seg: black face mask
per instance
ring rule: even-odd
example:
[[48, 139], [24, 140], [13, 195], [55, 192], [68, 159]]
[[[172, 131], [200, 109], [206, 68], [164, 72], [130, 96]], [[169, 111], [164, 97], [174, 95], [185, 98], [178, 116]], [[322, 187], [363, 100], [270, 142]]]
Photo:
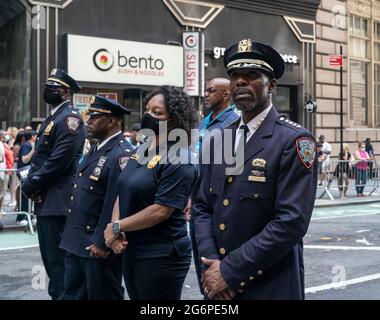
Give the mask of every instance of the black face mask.
[[141, 128], [144, 129], [151, 129], [157, 136], [159, 133], [159, 124], [160, 120], [154, 117], [147, 113], [145, 113], [142, 118], [141, 124]]
[[50, 90], [46, 88], [45, 89], [43, 95], [43, 97], [46, 103], [53, 106], [57, 106], [63, 102], [63, 101], [62, 97], [59, 91], [55, 90]]

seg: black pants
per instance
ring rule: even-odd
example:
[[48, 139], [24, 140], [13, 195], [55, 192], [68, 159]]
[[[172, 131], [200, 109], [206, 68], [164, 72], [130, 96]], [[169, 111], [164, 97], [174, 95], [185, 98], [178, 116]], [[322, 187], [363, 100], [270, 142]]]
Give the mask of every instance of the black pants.
[[182, 287], [190, 266], [191, 260], [191, 255], [180, 258], [176, 256], [172, 255], [166, 257], [142, 259], [133, 259], [124, 254], [123, 265], [124, 280], [129, 296], [131, 300], [180, 300], [181, 298]]
[[65, 300], [124, 300], [124, 290], [121, 284], [122, 278], [122, 255], [117, 256], [110, 254], [107, 259], [97, 259], [80, 257], [71, 253], [67, 253], [65, 260], [65, 289], [63, 294], [60, 299]]
[[37, 226], [39, 241], [39, 245], [42, 258], [47, 274], [50, 280], [48, 290], [49, 294], [53, 300], [59, 299], [64, 290], [64, 263], [65, 251], [59, 248], [59, 246], [66, 219], [66, 216], [38, 216], [38, 226]]
[[194, 263], [196, 272], [197, 279], [201, 294], [204, 294], [201, 281], [201, 274], [202, 272], [201, 267], [201, 263], [198, 251], [197, 244], [195, 236], [195, 229], [193, 217], [191, 217], [189, 224], [191, 242], [193, 254]]

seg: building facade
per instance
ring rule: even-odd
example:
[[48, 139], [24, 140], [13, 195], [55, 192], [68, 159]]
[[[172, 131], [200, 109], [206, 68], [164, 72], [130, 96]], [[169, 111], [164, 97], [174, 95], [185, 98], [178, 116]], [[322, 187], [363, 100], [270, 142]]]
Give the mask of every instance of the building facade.
[[[142, 112], [142, 102], [149, 92], [160, 85], [167, 84], [183, 87], [192, 95], [199, 109], [199, 117], [204, 116], [203, 101], [203, 90], [205, 82], [214, 77], [226, 76], [223, 64], [224, 49], [242, 39], [246, 38], [270, 44], [282, 54], [286, 65], [285, 76], [280, 80], [274, 99], [276, 107], [295, 121], [300, 122], [314, 132], [318, 119], [315, 113], [305, 112], [305, 102], [316, 100], [316, 15], [320, 0], [280, 0], [275, 2], [268, 0], [245, 1], [145, 0], [60, 0], [20, 0], [10, 1], [0, 0], [0, 51], [8, 63], [0, 66], [0, 93], [2, 98], [0, 105], [2, 126], [21, 125], [30, 122], [37, 124], [47, 116], [48, 108], [42, 98], [44, 83], [51, 69], [57, 66], [66, 70], [78, 80], [83, 89], [73, 100], [78, 107], [85, 107], [89, 102], [88, 95], [101, 94], [113, 98], [132, 109], [132, 115], [125, 122], [126, 127], [140, 119]], [[192, 94], [191, 87], [196, 89]]]
[[343, 48], [343, 108], [344, 122], [343, 141], [349, 143], [352, 154], [356, 150], [358, 142], [370, 137], [373, 142], [375, 153], [380, 154], [380, 19], [380, 1], [370, 0], [322, 0], [317, 13], [316, 68], [316, 93], [318, 108], [316, 119], [316, 135], [324, 134], [327, 140], [332, 144], [333, 156], [337, 156], [339, 152], [340, 132], [340, 77], [339, 68], [329, 65], [329, 55], [339, 55], [341, 44]]

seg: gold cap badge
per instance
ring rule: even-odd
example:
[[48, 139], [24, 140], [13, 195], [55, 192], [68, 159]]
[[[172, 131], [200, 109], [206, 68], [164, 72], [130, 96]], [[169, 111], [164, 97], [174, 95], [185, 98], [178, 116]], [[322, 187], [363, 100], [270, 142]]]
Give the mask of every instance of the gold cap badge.
[[52, 77], [53, 76], [56, 75], [57, 71], [57, 70], [55, 67], [51, 72]]
[[249, 39], [245, 39], [240, 41], [239, 40], [238, 51], [239, 53], [244, 52], [251, 52], [252, 50], [252, 41]]

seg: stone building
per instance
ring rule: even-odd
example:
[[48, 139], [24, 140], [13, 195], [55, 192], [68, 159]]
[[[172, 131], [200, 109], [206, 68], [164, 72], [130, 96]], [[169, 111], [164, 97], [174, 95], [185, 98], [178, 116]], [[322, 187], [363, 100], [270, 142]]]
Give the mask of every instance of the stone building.
[[317, 12], [316, 21], [316, 98], [318, 106], [316, 117], [316, 136], [324, 134], [333, 147], [333, 156], [337, 156], [339, 152], [340, 130], [340, 76], [339, 67], [329, 66], [329, 55], [339, 55], [341, 43], [343, 46], [343, 86], [344, 142], [348, 142], [352, 153], [356, 150], [358, 141], [364, 140], [368, 137], [373, 140], [375, 153], [380, 154], [380, 1], [370, 0], [348, 0], [344, 1], [332, 0], [322, 0]]

